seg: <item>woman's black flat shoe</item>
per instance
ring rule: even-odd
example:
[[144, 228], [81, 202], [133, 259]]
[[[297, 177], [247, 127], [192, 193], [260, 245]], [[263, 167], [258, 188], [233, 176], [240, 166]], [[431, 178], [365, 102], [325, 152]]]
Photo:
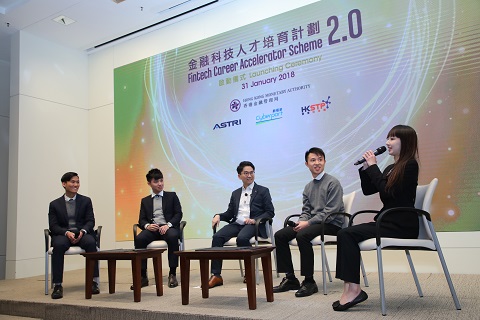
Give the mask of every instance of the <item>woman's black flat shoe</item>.
[[347, 303], [342, 305], [338, 300], [333, 303], [332, 306], [335, 312], [336, 311], [344, 311], [355, 305], [364, 301], [368, 299], [368, 295], [362, 290], [358, 296], [353, 300]]

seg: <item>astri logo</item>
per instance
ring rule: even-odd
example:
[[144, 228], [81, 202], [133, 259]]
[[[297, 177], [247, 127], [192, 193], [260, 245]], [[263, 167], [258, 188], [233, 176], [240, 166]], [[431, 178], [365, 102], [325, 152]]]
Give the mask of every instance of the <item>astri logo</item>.
[[233, 120], [220, 123], [215, 124], [213, 130], [217, 129], [221, 129], [225, 128], [230, 127], [241, 125], [241, 119], [237, 119], [239, 120]]
[[330, 108], [329, 104], [331, 104], [330, 100], [329, 102], [330, 96], [328, 96], [327, 100], [322, 100], [322, 102], [317, 104], [313, 104], [308, 106], [302, 107], [301, 108], [302, 115], [318, 112], [325, 111]]
[[230, 102], [230, 109], [232, 112], [236, 112], [240, 110], [241, 106], [241, 104], [239, 100], [237, 99], [235, 99]]
[[278, 109], [273, 109], [272, 113], [266, 113], [268, 114], [263, 113], [262, 115], [257, 115], [256, 118], [256, 125], [261, 124], [275, 120], [281, 119], [283, 114], [282, 108], [276, 108]]

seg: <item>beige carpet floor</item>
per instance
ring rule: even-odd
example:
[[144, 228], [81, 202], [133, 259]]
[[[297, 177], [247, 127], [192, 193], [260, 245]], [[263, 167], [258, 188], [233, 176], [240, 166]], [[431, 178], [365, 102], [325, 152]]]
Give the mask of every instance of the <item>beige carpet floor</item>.
[[[225, 285], [210, 290], [210, 297], [206, 299], [201, 298], [200, 279], [198, 265], [192, 262], [190, 297], [189, 305], [182, 305], [180, 286], [176, 288], [164, 287], [164, 296], [157, 297], [154, 285], [142, 289], [142, 301], [137, 303], [133, 302], [133, 292], [129, 289], [131, 282], [131, 271], [127, 268], [117, 268], [116, 294], [108, 294], [107, 269], [101, 269], [101, 293], [88, 300], [84, 299], [84, 270], [67, 271], [64, 277], [64, 299], [52, 300], [49, 295], [44, 295], [44, 281], [43, 276], [21, 279], [0, 281], [0, 320], [16, 318], [9, 316], [28, 317], [38, 319], [80, 319], [113, 319], [117, 320], [130, 319], [304, 319], [386, 319], [381, 315], [377, 273], [368, 273], [370, 286], [364, 290], [369, 294], [369, 299], [345, 312], [334, 312], [331, 306], [332, 302], [338, 299], [342, 290], [342, 282], [335, 279], [328, 284], [329, 294], [324, 296], [321, 289], [321, 273], [315, 275], [320, 292], [309, 297], [296, 298], [293, 291], [274, 295], [274, 302], [266, 302], [263, 278], [257, 288], [257, 310], [249, 310], [248, 305], [246, 287], [243, 283], [239, 270], [226, 270], [223, 274]], [[411, 274], [389, 273], [385, 275], [387, 307], [387, 317], [397, 319], [480, 319], [480, 275], [451, 275], [463, 310], [456, 310], [443, 274], [418, 274], [424, 294], [423, 299], [418, 296]], [[274, 284], [278, 284], [281, 279], [274, 277]], [[150, 285], [155, 283], [150, 278]]]

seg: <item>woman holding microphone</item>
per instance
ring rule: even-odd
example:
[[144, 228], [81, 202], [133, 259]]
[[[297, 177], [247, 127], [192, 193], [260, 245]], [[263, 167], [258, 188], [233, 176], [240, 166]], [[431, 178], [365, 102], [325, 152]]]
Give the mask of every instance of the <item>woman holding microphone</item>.
[[[395, 163], [388, 165], [382, 173], [378, 167], [376, 157], [371, 149], [363, 154], [365, 161], [359, 170], [362, 190], [365, 195], [370, 195], [378, 192], [384, 206], [375, 217], [375, 221], [381, 212], [394, 207], [414, 207], [419, 170], [418, 159], [418, 148], [417, 135], [414, 129], [405, 125], [396, 125], [388, 132], [386, 144], [389, 155], [393, 157]], [[369, 222], [342, 229], [337, 233], [337, 249], [336, 278], [344, 280], [344, 290], [341, 298], [332, 304], [334, 311], [344, 311], [357, 304], [366, 300], [369, 296], [360, 288], [360, 251], [358, 243], [368, 239], [376, 237], [376, 222]], [[386, 215], [382, 220], [381, 233], [383, 237], [408, 238], [417, 238], [419, 228], [417, 214], [409, 212]]]

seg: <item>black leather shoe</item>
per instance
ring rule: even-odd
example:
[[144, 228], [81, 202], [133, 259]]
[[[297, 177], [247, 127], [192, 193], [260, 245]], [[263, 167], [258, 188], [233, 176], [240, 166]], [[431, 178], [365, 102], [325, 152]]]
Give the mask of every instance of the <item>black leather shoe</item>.
[[55, 285], [54, 288], [53, 293], [52, 291], [51, 298], [54, 299], [59, 299], [63, 298], [63, 287], [60, 285]]
[[[148, 278], [144, 277], [142, 277], [141, 280], [141, 286], [142, 288], [145, 287], [149, 286], [149, 283]], [[132, 290], [134, 290], [134, 288], [132, 284], [130, 288]]]
[[368, 295], [362, 290], [358, 296], [353, 300], [349, 302], [342, 305], [338, 300], [333, 303], [332, 306], [335, 312], [336, 311], [344, 311], [355, 305], [364, 301], [368, 299]]
[[309, 296], [313, 294], [318, 292], [318, 288], [315, 282], [307, 282], [303, 281], [301, 286], [300, 288], [295, 294], [296, 297], [304, 297]]
[[99, 288], [98, 283], [94, 281], [92, 287], [92, 294], [99, 294], [100, 292]]
[[291, 290], [299, 290], [300, 288], [300, 284], [298, 279], [297, 278], [291, 279], [286, 278], [288, 277], [284, 277], [279, 285], [273, 287], [273, 292], [276, 293], [285, 292]]
[[177, 287], [178, 286], [178, 282], [176, 278], [176, 275], [172, 274], [170, 274], [168, 278], [168, 286], [171, 288]]

